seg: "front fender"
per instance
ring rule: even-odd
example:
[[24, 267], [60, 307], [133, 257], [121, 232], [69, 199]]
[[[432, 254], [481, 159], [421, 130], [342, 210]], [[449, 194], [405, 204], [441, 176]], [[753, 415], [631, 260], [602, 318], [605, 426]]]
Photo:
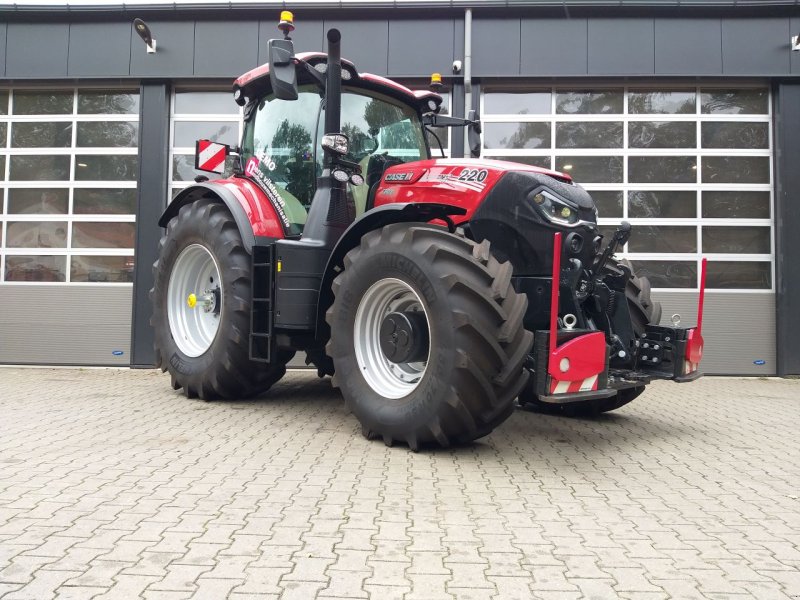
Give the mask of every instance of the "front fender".
[[393, 223], [410, 222], [427, 222], [439, 219], [449, 221], [450, 215], [460, 216], [466, 214], [466, 210], [460, 207], [437, 203], [392, 203], [369, 210], [349, 226], [338, 241], [327, 263], [321, 284], [318, 304], [317, 327], [317, 338], [321, 339], [327, 336], [327, 325], [325, 321], [325, 313], [333, 302], [332, 282], [342, 268], [345, 255], [351, 250], [360, 244], [361, 238], [367, 233]]
[[203, 198], [212, 198], [224, 203], [231, 213], [240, 232], [246, 250], [251, 254], [257, 238], [281, 239], [285, 236], [274, 210], [268, 202], [262, 202], [252, 184], [243, 178], [197, 183], [182, 190], [167, 207], [158, 222], [159, 226], [166, 227], [170, 220], [176, 216], [182, 206]]

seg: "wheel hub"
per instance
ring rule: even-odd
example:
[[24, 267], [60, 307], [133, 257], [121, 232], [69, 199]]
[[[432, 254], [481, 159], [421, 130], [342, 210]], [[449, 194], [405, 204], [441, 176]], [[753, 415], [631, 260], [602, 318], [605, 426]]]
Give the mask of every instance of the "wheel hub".
[[391, 312], [384, 317], [380, 330], [380, 342], [381, 350], [386, 358], [394, 364], [425, 361], [429, 350], [427, 324], [424, 314], [417, 312]]

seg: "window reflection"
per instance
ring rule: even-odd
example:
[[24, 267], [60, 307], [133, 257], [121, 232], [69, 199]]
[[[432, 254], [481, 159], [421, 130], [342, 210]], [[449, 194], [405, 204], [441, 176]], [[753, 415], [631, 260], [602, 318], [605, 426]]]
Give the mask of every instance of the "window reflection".
[[728, 89], [726, 90], [701, 90], [701, 112], [707, 114], [768, 114], [768, 91], [764, 89]]
[[628, 243], [628, 251], [639, 253], [692, 253], [697, 251], [697, 232], [695, 227], [677, 226], [659, 226], [635, 225], [632, 229], [631, 237]]
[[632, 218], [695, 218], [697, 213], [696, 206], [697, 194], [693, 191], [629, 191], [628, 196], [628, 215]]
[[483, 127], [483, 133], [484, 147], [494, 149], [523, 149], [550, 148], [551, 144], [550, 123], [486, 123]]
[[702, 147], [707, 148], [768, 149], [768, 123], [712, 122], [703, 122], [701, 126]]
[[769, 183], [770, 178], [769, 169], [769, 157], [712, 156], [704, 156], [702, 160], [702, 183]]
[[703, 252], [716, 253], [770, 254], [770, 227], [742, 227], [704, 226], [702, 230]]
[[556, 113], [561, 114], [621, 114], [623, 110], [623, 95], [621, 91], [614, 90], [610, 91], [590, 91], [556, 92]]
[[623, 144], [623, 122], [561, 122], [556, 124], [556, 148], [621, 148]]
[[696, 158], [692, 156], [632, 156], [628, 158], [629, 176], [629, 182], [634, 183], [695, 183], [697, 178], [696, 165]]
[[110, 121], [106, 122], [77, 122], [77, 138], [76, 143], [77, 147], [124, 147], [133, 148], [138, 145], [138, 123], [134, 122]]
[[664, 122], [630, 121], [629, 126], [629, 145], [633, 148], [696, 148], [696, 124], [692, 122]]
[[7, 233], [6, 246], [10, 248], [66, 248], [67, 236], [67, 223], [62, 221], [8, 221], [7, 226]]
[[598, 190], [589, 192], [598, 210], [600, 218], [618, 217], [622, 217], [623, 213], [623, 191], [601, 191]]
[[707, 267], [707, 287], [713, 289], [771, 289], [771, 264], [767, 262], [761, 262], [709, 261]]
[[76, 188], [73, 193], [73, 214], [132, 214], [136, 213], [137, 192], [136, 188], [118, 189], [96, 188]]
[[621, 183], [623, 179], [623, 160], [621, 156], [557, 156], [555, 170], [567, 173], [578, 182], [585, 183]]
[[74, 222], [72, 232], [72, 248], [133, 248], [135, 244], [135, 223], [122, 222]]
[[551, 91], [529, 92], [503, 92], [491, 91], [490, 87], [484, 94], [484, 112], [488, 114], [551, 114]]
[[178, 147], [194, 147], [197, 140], [202, 139], [208, 139], [216, 142], [234, 146], [238, 145], [239, 131], [239, 127], [238, 122], [199, 122], [177, 121], [174, 124], [174, 137], [173, 146]]
[[691, 114], [696, 112], [696, 92], [692, 91], [630, 91], [628, 99], [628, 111], [633, 114]]
[[177, 114], [239, 114], [239, 106], [234, 102], [232, 94], [228, 92], [188, 91], [180, 91], [175, 94], [175, 108], [174, 112]]
[[23, 91], [15, 90], [13, 94], [13, 114], [20, 115], [42, 115], [73, 114], [74, 94], [72, 91]]
[[62, 155], [19, 155], [10, 157], [10, 180], [19, 181], [69, 181], [70, 157]]
[[702, 217], [707, 218], [761, 218], [766, 219], [770, 217], [770, 193], [766, 191], [702, 191]]
[[30, 256], [8, 255], [6, 259], [5, 280], [10, 281], [45, 282], [64, 282], [66, 278], [66, 256]]
[[70, 279], [74, 282], [115, 283], [127, 283], [133, 281], [134, 256], [71, 256]]
[[66, 214], [68, 210], [68, 199], [69, 193], [67, 189], [57, 189], [49, 188], [45, 189], [37, 188], [29, 189], [23, 188], [15, 189], [8, 189], [8, 198], [7, 213], [12, 214]]
[[14, 122], [11, 126], [11, 147], [18, 148], [51, 147], [53, 148], [68, 147], [72, 146], [72, 122]]
[[104, 91], [100, 90], [79, 90], [78, 95], [78, 114], [139, 114], [139, 96], [137, 92]]
[[75, 180], [80, 181], [111, 181], [136, 180], [138, 168], [138, 158], [134, 155], [76, 155], [75, 160]]
[[648, 278], [653, 288], [697, 288], [697, 264], [693, 261], [651, 261], [633, 260], [636, 275]]

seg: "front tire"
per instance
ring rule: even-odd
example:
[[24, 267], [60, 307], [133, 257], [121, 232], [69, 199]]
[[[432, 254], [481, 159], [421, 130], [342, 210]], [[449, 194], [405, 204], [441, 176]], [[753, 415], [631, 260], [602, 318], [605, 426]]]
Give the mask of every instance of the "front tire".
[[154, 286], [150, 293], [153, 306], [151, 324], [154, 328], [156, 363], [163, 371], [169, 371], [174, 389], [182, 388], [185, 395], [209, 400], [246, 398], [264, 392], [285, 374], [285, 365], [294, 353], [281, 352], [274, 363], [267, 364], [249, 361], [249, 332], [252, 285], [250, 270], [251, 257], [244, 248], [240, 233], [227, 207], [210, 199], [202, 199], [181, 207], [177, 216], [170, 221], [159, 245], [159, 259], [153, 264]]
[[[384, 442], [405, 441], [413, 451], [431, 442], [443, 446], [468, 442], [488, 434], [512, 413], [514, 400], [529, 377], [522, 365], [532, 345], [533, 335], [521, 325], [528, 299], [512, 290], [510, 263], [500, 264], [489, 252], [488, 242], [479, 244], [431, 225], [400, 223], [365, 234], [360, 245], [346, 254], [343, 272], [333, 281], [334, 302], [325, 316], [332, 332], [327, 350], [335, 365], [334, 383], [340, 387], [347, 404], [362, 424], [362, 432], [369, 438], [383, 438]], [[391, 361], [382, 349], [380, 336], [390, 315], [405, 314], [416, 324], [416, 342], [428, 344], [407, 360]]]

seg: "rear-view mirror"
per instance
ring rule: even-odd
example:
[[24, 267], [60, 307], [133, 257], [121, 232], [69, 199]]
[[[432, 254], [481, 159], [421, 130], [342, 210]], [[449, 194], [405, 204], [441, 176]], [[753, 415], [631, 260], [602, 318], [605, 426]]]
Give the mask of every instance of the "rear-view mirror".
[[270, 82], [275, 97], [281, 100], [296, 100], [298, 96], [294, 58], [293, 44], [291, 40], [271, 39], [268, 43], [269, 69]]

